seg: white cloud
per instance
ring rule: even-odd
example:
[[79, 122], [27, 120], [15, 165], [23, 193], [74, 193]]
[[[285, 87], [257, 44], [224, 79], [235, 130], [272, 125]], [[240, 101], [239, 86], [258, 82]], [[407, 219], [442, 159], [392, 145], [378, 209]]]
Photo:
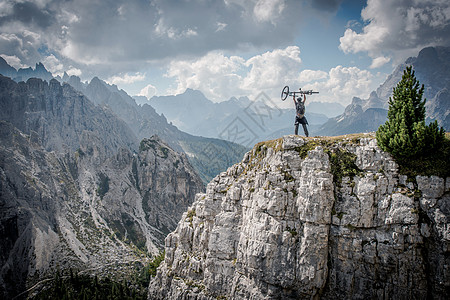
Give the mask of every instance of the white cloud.
[[124, 84], [130, 84], [141, 81], [145, 80], [145, 74], [143, 74], [138, 72], [134, 74], [131, 74], [127, 73], [123, 75], [119, 75], [113, 76], [105, 81], [111, 84], [115, 84], [117, 85]]
[[378, 68], [386, 64], [387, 63], [391, 60], [391, 58], [382, 56], [375, 58], [372, 60], [372, 64], [370, 66], [371, 69]]
[[241, 57], [235, 56], [226, 56], [221, 52], [211, 52], [199, 59], [193, 60], [181, 60], [172, 61], [165, 76], [174, 78], [177, 84], [176, 88], [169, 90], [168, 93], [178, 94], [184, 92], [186, 88], [199, 89], [210, 99], [214, 101], [222, 101], [234, 96], [247, 95], [251, 95], [255, 96], [262, 91], [267, 91], [275, 89], [298, 80], [298, 73], [301, 67], [300, 50], [297, 46], [290, 46], [283, 49], [278, 49], [254, 56], [246, 60]]
[[143, 88], [139, 93], [138, 96], [144, 96], [148, 99], [149, 99], [155, 95], [156, 95], [157, 91], [157, 88], [150, 84], [149, 84]]
[[161, 17], [158, 22], [154, 30], [157, 36], [162, 37], [167, 37], [170, 39], [174, 40], [196, 36], [198, 35], [197, 31], [191, 28], [188, 28], [184, 30], [182, 30], [172, 26], [167, 26], [166, 23], [165, 19]]
[[321, 93], [313, 98], [313, 100], [328, 102], [337, 102], [346, 105], [350, 103], [353, 97], [358, 97], [367, 99], [371, 91], [373, 91], [375, 87], [373, 85], [373, 76], [369, 71], [360, 69], [356, 67], [352, 67], [336, 66], [329, 71], [325, 80], [314, 81], [304, 85], [302, 89], [307, 90], [312, 89]]
[[71, 42], [72, 41], [68, 41], [63, 45], [61, 45], [60, 53], [65, 57], [69, 58], [70, 59], [79, 63], [87, 65], [99, 63], [100, 61], [90, 58], [89, 54], [85, 53], [84, 57], [82, 52], [76, 44]]
[[52, 54], [50, 55], [45, 57], [42, 61], [47, 70], [53, 74], [54, 75], [62, 75], [64, 71], [64, 67], [62, 63]]
[[394, 58], [394, 63], [404, 60], [408, 56], [415, 54], [422, 48], [426, 46], [442, 45], [447, 46], [450, 44], [448, 37], [450, 34], [450, 2], [446, 0], [418, 0], [408, 1], [386, 0], [367, 0], [367, 6], [361, 11], [361, 17], [366, 24], [359, 33], [349, 27], [340, 39], [340, 49], [346, 53], [350, 53], [367, 52], [369, 56], [373, 58], [372, 67], [376, 68], [386, 63], [389, 58], [387, 54]]
[[300, 82], [305, 82], [305, 83], [309, 82], [316, 81], [324, 79], [328, 77], [328, 73], [323, 71], [317, 70], [303, 70], [302, 72], [301, 70], [298, 80]]
[[77, 76], [81, 76], [82, 72], [81, 70], [72, 66], [70, 66], [68, 70], [66, 72], [69, 76], [73, 76], [71, 75]]
[[182, 32], [182, 36], [189, 37], [196, 36], [198, 35], [197, 31], [193, 30], [195, 29], [190, 28]]
[[23, 30], [22, 33], [24, 37], [29, 39], [31, 41], [35, 42], [40, 40], [41, 35], [38, 33], [28, 30]]
[[368, 95], [370, 85], [372, 76], [370, 72], [366, 70], [361, 70], [356, 67], [348, 67], [338, 66], [329, 70], [329, 78], [326, 83], [325, 87], [329, 88], [334, 95], [338, 97], [346, 96], [350, 97], [354, 96], [363, 97], [367, 97]]
[[226, 100], [221, 97], [230, 97], [240, 93], [238, 87], [242, 79], [239, 73], [244, 64], [244, 60], [240, 57], [235, 56], [227, 57], [222, 52], [211, 52], [201, 58], [196, 60], [182, 60], [172, 61], [169, 66], [165, 76], [175, 78], [177, 84], [176, 88], [169, 90], [169, 93], [177, 94], [182, 93], [188, 88], [197, 89], [201, 90], [209, 99], [216, 101]]
[[276, 50], [252, 57], [245, 62], [246, 67], [251, 67], [242, 84], [242, 88], [249, 91], [262, 91], [285, 85], [296, 80], [301, 66], [300, 49], [296, 46], [289, 46], [284, 49], [276, 49]]
[[65, 71], [69, 76], [75, 75], [73, 76], [81, 76], [82, 72], [81, 69], [75, 67], [71, 65], [67, 66], [65, 66], [63, 62], [54, 55], [52, 54], [43, 58], [42, 62], [47, 70], [52, 73], [53, 76], [58, 76], [58, 75], [62, 77]]
[[26, 66], [22, 64], [20, 59], [16, 56], [15, 55], [11, 56], [2, 54], [3, 55], [0, 55], [8, 64], [16, 69], [16, 70], [22, 68], [26, 67]]
[[253, 12], [256, 18], [259, 22], [265, 22], [269, 21], [274, 24], [275, 24], [275, 20], [280, 16], [285, 8], [285, 4], [284, 0], [260, 0], [258, 1], [257, 1], [254, 7]]
[[220, 22], [217, 22], [217, 27], [216, 32], [217, 32], [225, 30], [225, 28], [226, 28], [228, 24]]
[[[313, 101], [338, 102], [345, 105], [350, 103], [354, 96], [367, 98], [372, 90], [374, 90], [372, 74], [368, 71], [353, 67], [336, 66], [327, 72], [319, 70], [301, 70], [300, 49], [296, 46], [290, 46], [283, 49], [278, 49], [251, 57], [247, 60], [236, 56], [228, 57], [219, 52], [212, 52], [201, 58], [196, 60], [173, 61], [165, 76], [174, 78], [177, 84], [176, 88], [166, 91], [170, 94], [178, 94], [183, 92], [188, 88], [201, 90], [206, 97], [216, 102], [226, 100], [233, 96], [247, 95], [253, 97], [263, 92], [277, 100], [283, 86], [288, 85], [292, 90], [300, 88], [311, 89], [321, 92], [313, 97]], [[291, 105], [284, 101], [282, 105]]]
[[30, 66], [41, 60], [40, 55], [37, 51], [37, 47], [42, 44], [34, 38], [39, 37], [35, 34], [32, 34], [29, 30], [24, 30], [19, 33], [14, 33], [8, 32], [11, 28], [7, 28], [4, 32], [0, 33], [0, 54], [7, 56], [16, 57], [20, 60], [20, 67]]
[[3, 1], [1, 2], [0, 3], [0, 17], [3, 17], [8, 15], [12, 13], [13, 9], [13, 4], [8, 1]]

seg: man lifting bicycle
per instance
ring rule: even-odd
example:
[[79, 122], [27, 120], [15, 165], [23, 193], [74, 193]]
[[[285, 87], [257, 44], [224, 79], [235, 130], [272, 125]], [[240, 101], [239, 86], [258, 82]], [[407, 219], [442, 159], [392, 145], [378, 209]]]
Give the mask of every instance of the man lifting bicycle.
[[[296, 108], [295, 127], [295, 135], [298, 135], [298, 127], [301, 123], [307, 138], [309, 134], [307, 127], [308, 123], [305, 114], [305, 109], [306, 95], [318, 94], [319, 93], [311, 90], [304, 91], [300, 87], [299, 91], [290, 92], [288, 86], [285, 86], [282, 91], [281, 96], [281, 100], [283, 101], [289, 96], [293, 96], [293, 100]], [[300, 98], [303, 94], [303, 100]], [[300, 95], [298, 98], [297, 95]]]

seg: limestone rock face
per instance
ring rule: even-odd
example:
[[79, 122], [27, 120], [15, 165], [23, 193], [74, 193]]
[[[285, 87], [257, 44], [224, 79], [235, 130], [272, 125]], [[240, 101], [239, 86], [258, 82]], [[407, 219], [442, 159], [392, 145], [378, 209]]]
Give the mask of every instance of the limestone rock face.
[[147, 257], [144, 253], [157, 254], [163, 246], [164, 237], [176, 227], [176, 222], [194, 199], [195, 194], [203, 190], [202, 181], [188, 163], [185, 156], [174, 151], [157, 137], [142, 140], [139, 152], [123, 149], [107, 159], [100, 160], [96, 154], [98, 143], [83, 145], [75, 152], [69, 152], [64, 155], [46, 151], [37, 138], [23, 133], [8, 122], [0, 120], [0, 299], [10, 299], [22, 293], [35, 283], [54, 275], [56, 270], [63, 271], [69, 269], [84, 270], [88, 273], [121, 277], [133, 268], [133, 263], [145, 264]]
[[26, 82], [17, 83], [6, 77], [0, 76], [0, 120], [8, 121], [25, 134], [34, 134], [47, 151], [55, 151], [61, 153], [78, 150], [80, 144], [87, 145], [86, 150], [95, 152], [96, 157], [103, 158], [115, 154], [119, 148], [137, 149], [137, 138], [124, 122], [116, 117], [110, 110], [96, 106], [83, 95], [67, 84], [62, 85], [54, 79], [48, 82], [33, 77]]
[[195, 202], [183, 215], [175, 231], [169, 234], [165, 240], [165, 259], [149, 286], [149, 299], [374, 299], [446, 299], [450, 288], [449, 257], [450, 178], [426, 177], [408, 178], [398, 173], [398, 167], [392, 158], [377, 147], [376, 140], [369, 136], [352, 140], [328, 141], [286, 136], [281, 139], [258, 144], [241, 161], [213, 179], [208, 185], [205, 193], [197, 194]]

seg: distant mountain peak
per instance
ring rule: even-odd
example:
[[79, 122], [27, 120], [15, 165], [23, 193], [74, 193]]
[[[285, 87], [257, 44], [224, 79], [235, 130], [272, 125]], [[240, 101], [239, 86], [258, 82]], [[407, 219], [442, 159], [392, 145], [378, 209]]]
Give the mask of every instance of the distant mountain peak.
[[64, 72], [62, 79], [63, 81], [67, 82], [70, 78], [70, 76], [66, 73], [68, 72]]
[[8, 68], [16, 70], [16, 69], [9, 65], [6, 60], [2, 57], [0, 55], [0, 70], [5, 69], [3, 68]]
[[17, 74], [17, 70], [8, 64], [4, 58], [0, 56], [0, 74], [1, 74], [8, 77], [13, 77]]
[[90, 82], [90, 84], [97, 84], [104, 85], [104, 82], [96, 76], [92, 78]]
[[352, 105], [361, 105], [363, 101], [361, 98], [357, 97], [353, 97], [352, 100]]
[[0, 66], [6, 65], [10, 66], [9, 65], [4, 58], [0, 56]]
[[417, 59], [421, 60], [432, 59], [437, 59], [438, 55], [437, 50], [435, 47], [426, 47], [419, 52]]
[[36, 63], [35, 69], [30, 67], [26, 68], [21, 68], [17, 70], [8, 64], [4, 58], [0, 57], [0, 74], [9, 77], [17, 82], [21, 81], [25, 81], [32, 77], [39, 78], [43, 79], [48, 81], [54, 77], [45, 67], [41, 62]]
[[207, 99], [205, 95], [199, 90], [191, 89], [192, 88], [187, 88], [183, 94], [184, 95], [199, 97], [206, 99]]
[[35, 71], [39, 71], [39, 72], [43, 71], [44, 72], [48, 72], [44, 65], [40, 62], [38, 63], [36, 63], [35, 70]]

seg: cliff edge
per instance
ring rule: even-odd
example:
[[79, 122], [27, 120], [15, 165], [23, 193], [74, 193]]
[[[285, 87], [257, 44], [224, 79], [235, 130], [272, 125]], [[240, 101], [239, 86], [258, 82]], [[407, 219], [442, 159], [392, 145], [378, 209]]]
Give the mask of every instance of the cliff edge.
[[169, 234], [165, 241], [165, 259], [149, 286], [149, 299], [364, 299], [368, 298], [387, 299], [446, 299], [450, 290], [450, 177], [424, 176], [409, 177], [399, 174], [398, 166], [391, 156], [379, 149], [372, 135], [361, 135], [332, 139], [306, 139], [296, 136], [289, 136], [258, 144], [240, 162], [210, 181], [204, 194], [197, 194], [195, 202], [183, 215], [175, 231]]

